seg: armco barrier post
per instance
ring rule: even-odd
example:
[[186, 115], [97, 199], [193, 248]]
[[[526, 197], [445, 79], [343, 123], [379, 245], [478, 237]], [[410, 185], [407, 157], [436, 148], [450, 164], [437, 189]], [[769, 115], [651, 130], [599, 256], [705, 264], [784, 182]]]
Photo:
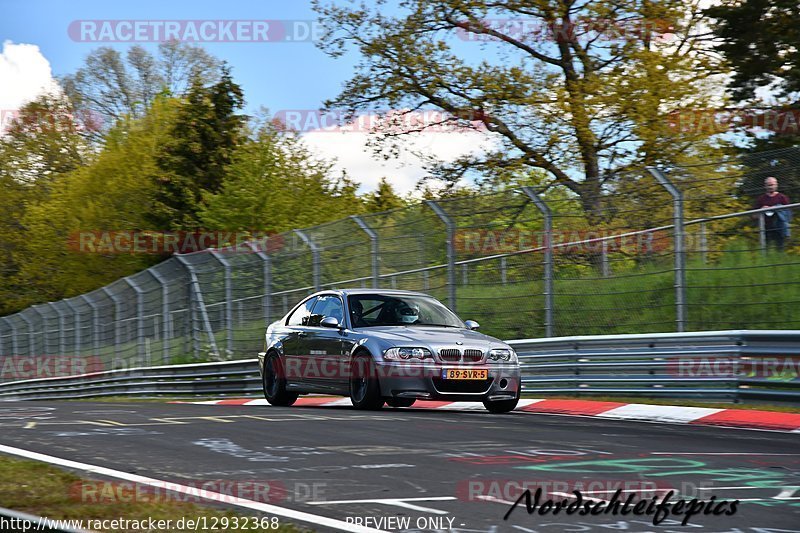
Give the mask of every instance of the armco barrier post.
[[224, 272], [225, 309], [226, 333], [227, 331], [226, 346], [228, 357], [232, 356], [234, 347], [233, 340], [233, 313], [232, 309], [233, 303], [232, 291], [231, 264], [224, 258], [218, 255], [217, 251], [213, 249], [209, 249], [211, 256], [219, 262], [223, 266]]
[[522, 190], [533, 202], [544, 217], [544, 234], [545, 240], [544, 263], [545, 333], [545, 337], [552, 337], [554, 333], [554, 276], [552, 230], [552, 212], [549, 207], [531, 187], [523, 185]]
[[263, 242], [265, 250], [259, 249], [259, 245], [252, 242], [246, 243], [262, 261], [263, 269], [263, 283], [264, 291], [262, 304], [264, 313], [264, 319], [267, 324], [271, 323], [272, 301], [271, 258], [265, 251], [269, 249], [267, 237], [263, 237], [259, 242]]
[[[215, 357], [219, 357], [219, 352], [204, 302], [199, 280], [193, 267], [190, 262], [179, 254], [172, 256], [183, 265], [189, 274], [190, 280], [189, 289], [190, 287], [190, 294], [197, 304], [198, 311], [201, 316], [201, 320], [209, 342], [212, 352]], [[195, 317], [190, 305], [189, 312], [193, 338], [195, 329], [193, 323]], [[199, 356], [199, 352], [196, 341], [194, 346], [195, 356]]]
[[316, 243], [303, 231], [295, 228], [294, 232], [302, 241], [308, 245], [312, 253], [312, 270], [313, 284], [315, 291], [321, 290], [320, 271], [320, 250]]
[[425, 204], [429, 206], [445, 225], [446, 229], [446, 239], [447, 275], [448, 297], [448, 305], [453, 312], [457, 312], [456, 305], [457, 298], [456, 297], [455, 247], [455, 224], [452, 219], [440, 205], [436, 201], [430, 200], [424, 200]]
[[676, 322], [678, 332], [684, 332], [687, 320], [686, 305], [686, 265], [683, 214], [683, 194], [666, 176], [661, 170], [654, 167], [647, 167], [647, 169], [655, 178], [669, 193], [673, 198], [674, 249], [675, 257], [674, 265], [675, 273]]
[[351, 215], [351, 219], [368, 235], [371, 245], [371, 272], [373, 288], [380, 288], [379, 275], [379, 242], [377, 233], [360, 217], [355, 215]]
[[171, 324], [171, 318], [169, 310], [169, 294], [167, 282], [155, 269], [151, 268], [146, 271], [157, 281], [161, 287], [162, 305], [162, 363], [166, 364], [170, 364], [170, 351], [169, 351]]

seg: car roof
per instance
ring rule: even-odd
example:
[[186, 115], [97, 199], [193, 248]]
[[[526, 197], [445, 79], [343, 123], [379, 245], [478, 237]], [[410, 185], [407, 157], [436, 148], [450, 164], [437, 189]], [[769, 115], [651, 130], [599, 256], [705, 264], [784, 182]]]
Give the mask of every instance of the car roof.
[[366, 294], [409, 295], [426, 296], [431, 297], [431, 295], [422, 292], [393, 289], [358, 288], [352, 288], [350, 289], [332, 289], [316, 293], [314, 294], [336, 293], [343, 296], [361, 294]]

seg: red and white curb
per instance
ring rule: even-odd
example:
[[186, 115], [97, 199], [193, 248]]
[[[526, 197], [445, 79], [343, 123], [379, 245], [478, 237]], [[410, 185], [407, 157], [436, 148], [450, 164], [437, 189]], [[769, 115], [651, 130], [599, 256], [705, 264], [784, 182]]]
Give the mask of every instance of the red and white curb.
[[[516, 411], [531, 413], [586, 416], [610, 419], [645, 421], [767, 430], [800, 433], [800, 414], [755, 410], [726, 409], [637, 404], [584, 400], [542, 399], [525, 399], [519, 401]], [[438, 409], [460, 411], [485, 410], [481, 402], [417, 401], [411, 409]], [[294, 406], [332, 407], [352, 405], [349, 398], [311, 397], [298, 398]], [[175, 402], [208, 405], [267, 406], [268, 402], [263, 399], [226, 399], [221, 400], [194, 402]]]

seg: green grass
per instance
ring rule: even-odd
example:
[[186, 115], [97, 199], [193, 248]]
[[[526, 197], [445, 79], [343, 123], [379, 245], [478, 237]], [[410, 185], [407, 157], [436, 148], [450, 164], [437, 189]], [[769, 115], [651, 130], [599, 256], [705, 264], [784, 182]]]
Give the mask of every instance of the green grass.
[[[235, 531], [295, 533], [303, 530], [287, 523], [284, 518], [279, 519], [280, 529], [247, 528], [254, 523], [244, 524], [245, 517], [258, 515], [242, 515], [234, 512], [178, 501], [179, 495], [174, 498], [152, 498], [160, 501], [152, 502], [139, 501], [123, 501], [133, 492], [119, 490], [120, 486], [83, 479], [74, 474], [40, 462], [0, 456], [0, 506], [14, 510], [52, 519], [112, 519], [146, 520], [151, 517], [156, 520], [172, 520], [175, 524], [180, 518], [195, 519], [205, 517], [207, 524], [212, 524], [214, 519], [228, 518], [230, 526], [237, 517], [240, 522], [238, 528], [230, 527], [204, 530], [217, 532]], [[81, 489], [86, 486], [100, 490], [86, 497], [87, 491]], [[121, 531], [142, 532], [142, 529], [109, 529], [104, 531]], [[189, 531], [174, 528], [170, 531]], [[103, 490], [116, 486], [115, 490]], [[104, 496], [98, 497], [92, 495], [99, 494]]]

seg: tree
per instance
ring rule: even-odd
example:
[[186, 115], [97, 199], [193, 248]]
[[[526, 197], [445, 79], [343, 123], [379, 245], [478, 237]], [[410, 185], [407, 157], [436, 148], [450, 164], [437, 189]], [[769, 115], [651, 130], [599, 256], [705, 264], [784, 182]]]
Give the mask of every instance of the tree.
[[202, 48], [175, 41], [170, 41], [159, 44], [157, 56], [152, 54], [137, 44], [128, 49], [126, 57], [112, 47], [101, 47], [94, 50], [87, 57], [84, 65], [74, 74], [66, 76], [61, 80], [66, 93], [78, 109], [106, 131], [119, 119], [127, 115], [137, 118], [145, 114], [157, 95], [163, 92], [170, 95], [181, 96], [190, 88], [192, 80], [198, 79], [203, 84], [210, 84], [219, 80], [221, 73], [221, 62]]
[[147, 214], [153, 209], [157, 193], [156, 178], [162, 172], [157, 163], [158, 153], [171, 135], [180, 102], [161, 96], [153, 102], [149, 111], [141, 119], [123, 119], [107, 133], [103, 147], [92, 161], [70, 171], [52, 183], [50, 194], [28, 205], [23, 213], [15, 213], [16, 220], [24, 228], [25, 237], [11, 253], [17, 268], [10, 280], [11, 286], [23, 287], [8, 304], [7, 311], [19, 309], [34, 303], [69, 297], [92, 290], [151, 265], [164, 257], [156, 254], [128, 253], [118, 249], [106, 252], [90, 247], [81, 247], [79, 233], [86, 232], [158, 230], [150, 225]]
[[[376, 7], [341, 7], [316, 0], [315, 9], [330, 26], [322, 46], [332, 56], [342, 55], [352, 44], [364, 57], [356, 75], [348, 81], [340, 95], [325, 103], [329, 107], [344, 107], [352, 113], [375, 106], [413, 111], [431, 106], [448, 114], [442, 122], [487, 131], [500, 141], [497, 149], [484, 154], [467, 156], [450, 165], [438, 164], [431, 170], [446, 180], [456, 181], [470, 171], [490, 177], [514, 171], [540, 169], [580, 197], [585, 212], [595, 218], [603, 216], [602, 190], [621, 171], [645, 164], [671, 164], [696, 157], [706, 147], [707, 133], [678, 131], [669, 123], [670, 112], [689, 106], [707, 108], [711, 93], [704, 84], [721, 69], [713, 56], [707, 55], [698, 27], [700, 20], [697, 3], [683, 0], [618, 2], [614, 0], [581, 1], [551, 0], [497, 2], [450, 0], [400, 0], [398, 7], [405, 16], [392, 16], [385, 0]], [[426, 129], [424, 125], [399, 131], [391, 126], [381, 132], [384, 147], [409, 133]], [[465, 40], [483, 40], [482, 45], [453, 41], [453, 33]], [[676, 38], [662, 40], [668, 25]]]
[[365, 194], [364, 199], [366, 212], [371, 213], [382, 212], [404, 207], [408, 204], [397, 194], [392, 186], [384, 176], [379, 182], [377, 189], [371, 193]]
[[158, 179], [160, 189], [155, 207], [151, 213], [153, 222], [158, 227], [174, 229], [194, 229], [198, 227], [197, 213], [201, 206], [204, 193], [217, 193], [222, 186], [227, 166], [231, 163], [235, 151], [244, 140], [244, 127], [247, 117], [237, 113], [242, 107], [244, 102], [242, 90], [232, 79], [228, 68], [224, 67], [220, 80], [208, 88], [203, 86], [201, 78], [195, 78], [181, 106], [170, 138], [165, 144], [159, 157], [159, 165], [164, 171]]
[[[717, 48], [731, 64], [734, 70], [729, 86], [733, 98], [738, 104], [750, 107], [752, 115], [772, 118], [775, 122], [773, 133], [763, 131], [758, 135], [750, 134], [749, 151], [754, 152], [796, 146], [800, 140], [800, 116], [798, 112], [800, 84], [800, 31], [797, 26], [797, 2], [793, 0], [724, 0], [719, 4], [706, 10], [706, 14], [714, 19], [712, 26], [717, 39]], [[768, 108], [766, 115], [763, 108]]]
[[335, 176], [331, 163], [316, 159], [294, 134], [288, 133], [268, 122], [254, 124], [251, 135], [236, 152], [219, 191], [206, 191], [203, 204], [199, 212], [199, 219], [206, 228], [233, 231], [254, 231], [274, 233], [310, 226], [344, 217], [357, 211], [356, 185], [343, 176]]

